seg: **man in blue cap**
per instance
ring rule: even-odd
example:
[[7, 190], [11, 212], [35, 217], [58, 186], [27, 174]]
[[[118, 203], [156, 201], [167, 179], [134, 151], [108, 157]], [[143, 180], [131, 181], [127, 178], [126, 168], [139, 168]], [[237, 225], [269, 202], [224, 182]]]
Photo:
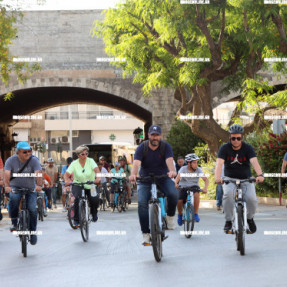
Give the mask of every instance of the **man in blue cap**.
[[[136, 181], [136, 176], [140, 166], [140, 176], [147, 176], [151, 173], [158, 175], [167, 174], [169, 178], [162, 179], [157, 182], [162, 191], [166, 196], [168, 200], [167, 221], [167, 225], [168, 229], [175, 229], [174, 218], [175, 213], [178, 200], [178, 193], [172, 180], [177, 174], [173, 162], [173, 152], [171, 147], [168, 143], [161, 140], [162, 136], [162, 131], [160, 126], [156, 125], [152, 125], [149, 129], [148, 134], [148, 141], [145, 141], [139, 145], [135, 153], [133, 167], [129, 178], [131, 183]], [[141, 183], [137, 185], [138, 193], [138, 211], [141, 228], [143, 235], [143, 245], [150, 245], [149, 215], [148, 212], [148, 202], [151, 196], [151, 183]]]
[[[36, 231], [37, 223], [37, 212], [36, 208], [37, 192], [42, 190], [42, 169], [39, 161], [37, 157], [32, 156], [32, 150], [30, 146], [27, 142], [23, 141], [17, 144], [16, 149], [17, 147], [16, 154], [8, 158], [5, 164], [4, 171], [4, 178], [5, 192], [10, 194], [9, 211], [12, 223], [12, 227], [10, 229], [11, 232], [17, 230], [17, 223], [19, 207], [20, 201], [23, 193], [14, 193], [13, 191], [19, 188], [25, 188], [33, 190], [27, 196], [27, 206], [29, 211], [30, 219], [30, 231]], [[34, 246], [37, 242], [37, 237], [34, 233], [30, 238], [30, 243]], [[36, 187], [34, 186], [36, 181]]]

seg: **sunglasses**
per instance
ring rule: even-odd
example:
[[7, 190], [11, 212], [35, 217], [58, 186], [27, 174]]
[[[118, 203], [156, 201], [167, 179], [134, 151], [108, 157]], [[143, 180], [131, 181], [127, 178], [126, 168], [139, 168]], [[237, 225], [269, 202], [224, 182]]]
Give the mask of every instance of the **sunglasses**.
[[88, 155], [87, 151], [86, 153], [84, 153], [78, 154], [81, 156]]
[[23, 154], [31, 153], [33, 151], [31, 150], [25, 150], [27, 151], [22, 151]]
[[238, 140], [236, 141], [241, 141], [242, 139], [242, 137], [231, 137], [232, 142], [233, 141]]

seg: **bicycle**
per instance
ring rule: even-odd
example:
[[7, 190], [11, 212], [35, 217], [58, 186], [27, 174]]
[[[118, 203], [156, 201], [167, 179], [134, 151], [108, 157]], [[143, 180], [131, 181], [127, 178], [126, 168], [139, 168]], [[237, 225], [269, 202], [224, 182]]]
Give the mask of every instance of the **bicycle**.
[[[81, 233], [82, 238], [84, 242], [87, 242], [89, 238], [89, 225], [92, 220], [90, 216], [89, 206], [88, 201], [87, 195], [84, 189], [84, 185], [88, 184], [89, 185], [94, 185], [94, 181], [86, 181], [88, 182], [80, 183], [71, 183], [70, 185], [75, 186], [79, 186], [82, 190], [81, 195], [79, 198], [79, 222]], [[92, 188], [91, 190], [91, 195], [92, 193]]]
[[201, 191], [199, 187], [197, 185], [193, 185], [193, 186], [184, 187], [180, 187], [182, 191], [187, 192], [187, 200], [185, 204], [184, 205], [184, 210], [183, 221], [185, 236], [187, 238], [191, 238], [194, 227], [195, 217], [194, 219], [195, 214], [194, 207], [194, 192], [199, 192]]
[[99, 186], [99, 190], [98, 194], [99, 193], [100, 209], [101, 210], [105, 211], [108, 206], [107, 202], [108, 202], [106, 195], [106, 192], [103, 185], [102, 184]]
[[245, 255], [245, 233], [249, 234], [251, 233], [248, 227], [247, 220], [247, 212], [246, 203], [244, 199], [244, 195], [241, 188], [241, 183], [248, 182], [253, 183], [251, 182], [256, 182], [256, 180], [253, 176], [248, 179], [241, 180], [237, 179], [227, 179], [229, 180], [222, 179], [225, 184], [233, 183], [236, 185], [235, 200], [233, 216], [232, 225], [232, 230], [225, 232], [228, 234], [235, 234], [235, 236], [237, 251], [239, 251], [242, 256]]
[[37, 207], [38, 219], [42, 221], [43, 221], [44, 215], [44, 211], [43, 200], [45, 192], [43, 191], [39, 191], [41, 192], [37, 192]]
[[151, 197], [149, 201], [149, 223], [151, 239], [151, 244], [153, 248], [154, 257], [157, 262], [160, 262], [163, 255], [162, 250], [162, 242], [169, 237], [165, 235], [165, 230], [167, 229], [166, 214], [164, 200], [164, 194], [158, 190], [156, 183], [156, 179], [160, 179], [167, 178], [167, 175], [159, 175], [149, 174], [149, 176], [141, 177], [137, 177], [137, 181], [142, 183], [146, 183], [148, 181], [152, 180], [151, 187]]
[[120, 181], [116, 183], [115, 186], [116, 187], [115, 192], [114, 198], [113, 211], [113, 213], [116, 207], [119, 213], [125, 210], [124, 205], [124, 200], [123, 196], [124, 188], [122, 181]]
[[20, 240], [21, 244], [21, 250], [23, 254], [24, 257], [27, 257], [27, 244], [30, 239], [29, 235], [30, 231], [29, 232], [30, 221], [29, 212], [27, 207], [26, 196], [29, 192], [33, 192], [33, 189], [19, 188], [12, 191], [14, 193], [21, 193], [22, 191], [22, 207], [19, 214], [19, 218], [17, 226], [17, 232], [19, 235]]

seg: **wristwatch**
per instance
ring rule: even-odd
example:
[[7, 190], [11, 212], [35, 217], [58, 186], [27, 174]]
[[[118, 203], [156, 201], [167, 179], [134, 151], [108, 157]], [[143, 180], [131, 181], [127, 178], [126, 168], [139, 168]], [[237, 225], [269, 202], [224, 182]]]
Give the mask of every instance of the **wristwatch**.
[[262, 174], [261, 174], [256, 177], [261, 177], [259, 176], [264, 177], [264, 175]]

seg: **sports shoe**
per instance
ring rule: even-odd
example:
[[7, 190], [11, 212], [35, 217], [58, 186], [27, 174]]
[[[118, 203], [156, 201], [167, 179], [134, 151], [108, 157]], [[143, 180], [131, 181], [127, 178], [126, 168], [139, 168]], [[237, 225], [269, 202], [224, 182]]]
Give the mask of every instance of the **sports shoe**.
[[224, 231], [227, 232], [231, 230], [232, 228], [232, 222], [230, 221], [226, 221], [224, 228]]
[[166, 216], [167, 222], [167, 229], [169, 230], [173, 230], [175, 229], [174, 216]]
[[151, 244], [150, 239], [150, 234], [148, 233], [143, 233], [143, 238], [142, 245], [147, 246]]
[[55, 204], [54, 203], [54, 208], [57, 209], [57, 205]]
[[200, 220], [199, 216], [196, 212], [194, 216], [195, 222], [199, 222]]
[[217, 211], [221, 211], [221, 207], [219, 206], [217, 206]]
[[17, 230], [17, 225], [12, 224], [12, 226], [10, 228], [10, 232], [18, 231]]
[[47, 206], [50, 210], [52, 207], [50, 203], [49, 202]]
[[47, 217], [47, 209], [44, 209], [44, 217]]
[[66, 212], [67, 211], [65, 206], [64, 208], [63, 206], [62, 212]]
[[30, 240], [31, 245], [36, 245], [37, 241], [37, 235], [31, 235]]
[[93, 222], [97, 222], [98, 220], [98, 216], [96, 214], [93, 218]]
[[252, 234], [256, 232], [257, 228], [253, 219], [254, 218], [250, 219], [247, 219], [247, 222], [249, 226], [249, 229], [251, 233]]
[[128, 204], [131, 204], [131, 199], [128, 199]]
[[79, 228], [79, 222], [74, 220], [74, 222], [73, 223], [75, 228]]
[[177, 222], [179, 226], [182, 226], [183, 222], [182, 221], [182, 215], [179, 215], [178, 213], [178, 217]]

